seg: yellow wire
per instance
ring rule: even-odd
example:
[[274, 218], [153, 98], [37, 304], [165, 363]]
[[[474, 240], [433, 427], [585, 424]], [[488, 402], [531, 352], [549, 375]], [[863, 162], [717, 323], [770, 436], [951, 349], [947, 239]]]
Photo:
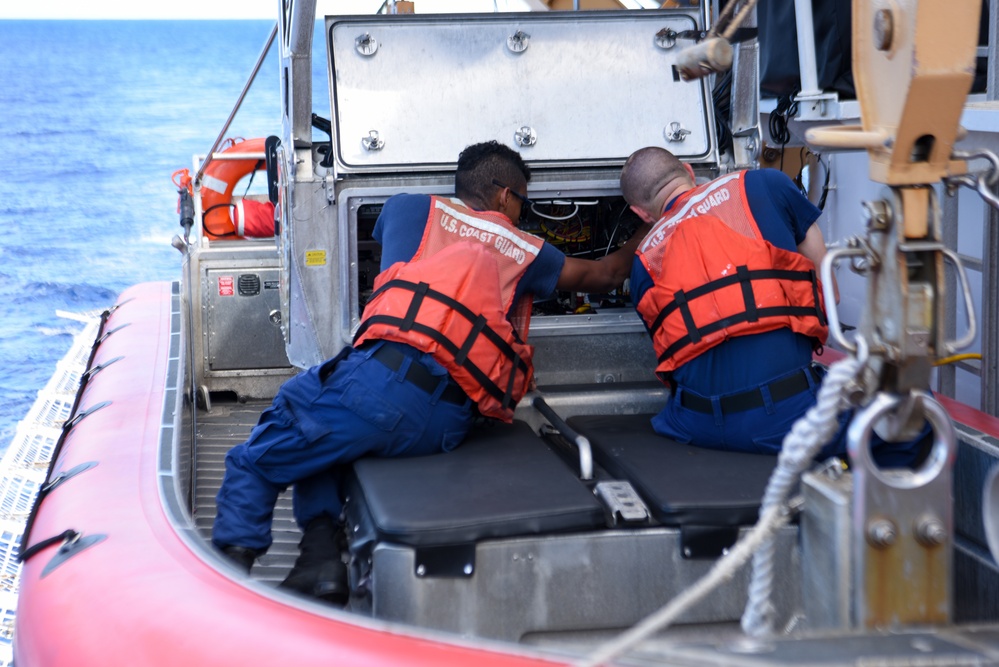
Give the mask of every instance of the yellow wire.
[[964, 354], [958, 354], [940, 359], [933, 363], [933, 366], [939, 366], [966, 360], [975, 359], [981, 360], [983, 356], [979, 353], [966, 353]]

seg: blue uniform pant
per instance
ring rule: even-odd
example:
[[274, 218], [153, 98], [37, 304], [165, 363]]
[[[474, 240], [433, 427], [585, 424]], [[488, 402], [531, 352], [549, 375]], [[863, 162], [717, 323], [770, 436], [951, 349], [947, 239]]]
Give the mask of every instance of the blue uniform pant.
[[[218, 546], [242, 546], [263, 552], [271, 545], [271, 523], [277, 496], [292, 484], [295, 521], [303, 528], [313, 519], [325, 513], [337, 518], [341, 511], [340, 479], [346, 466], [364, 456], [393, 457], [426, 455], [454, 449], [463, 439], [473, 423], [472, 403], [467, 399], [462, 406], [439, 399], [449, 380], [445, 370], [429, 357], [406, 345], [380, 342], [360, 350], [347, 348], [335, 359], [301, 373], [281, 386], [271, 406], [264, 411], [247, 441], [232, 448], [225, 458], [225, 476], [217, 497], [218, 512], [213, 529], [213, 542]], [[420, 363], [442, 381], [432, 394], [404, 380], [411, 363]], [[394, 372], [371, 355], [382, 345], [393, 345], [406, 355], [401, 367]], [[332, 372], [323, 380], [321, 371], [332, 367]]]
[[[684, 387], [678, 387], [662, 411], [652, 419], [653, 428], [659, 434], [685, 444], [715, 449], [776, 455], [780, 450], [784, 438], [799, 418], [815, 404], [819, 385], [810, 372], [805, 372], [810, 388], [781, 401], [774, 402], [766, 386], [790, 374], [770, 379], [758, 387], [765, 404], [761, 407], [723, 414], [720, 404], [721, 396], [698, 396], [711, 401], [714, 411], [710, 414], [690, 409], [681, 405]], [[929, 432], [929, 426], [925, 425], [921, 434], [914, 441], [899, 443], [886, 442], [873, 433], [871, 439], [872, 455], [879, 467], [900, 467], [912, 464], [921, 454], [924, 436]], [[816, 458], [820, 460], [834, 456], [846, 457], [846, 433], [853, 411], [848, 411], [840, 415], [840, 426], [837, 432]]]

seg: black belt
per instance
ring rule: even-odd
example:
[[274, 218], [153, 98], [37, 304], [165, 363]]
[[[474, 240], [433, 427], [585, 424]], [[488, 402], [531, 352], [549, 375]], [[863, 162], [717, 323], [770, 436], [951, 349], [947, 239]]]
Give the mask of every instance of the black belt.
[[[809, 382], [806, 373], [810, 373], [817, 382], [821, 381], [821, 375], [815, 367], [811, 366], [787, 377], [777, 380], [766, 385], [768, 389], [773, 402], [778, 402], [796, 395], [809, 388]], [[763, 395], [760, 388], [753, 389], [719, 398], [721, 413], [726, 414], [744, 411], [765, 406]], [[712, 399], [692, 394], [686, 391], [682, 391], [680, 400], [683, 407], [699, 412], [709, 414], [713, 413]]]
[[[439, 400], [458, 405], [464, 405], [467, 399], [465, 392], [448, 376], [435, 376], [413, 358], [405, 375], [406, 381], [429, 394], [434, 394], [442, 381], [448, 383], [441, 395]], [[385, 344], [377, 349], [372, 357], [393, 371], [399, 371], [407, 355], [390, 345]]]

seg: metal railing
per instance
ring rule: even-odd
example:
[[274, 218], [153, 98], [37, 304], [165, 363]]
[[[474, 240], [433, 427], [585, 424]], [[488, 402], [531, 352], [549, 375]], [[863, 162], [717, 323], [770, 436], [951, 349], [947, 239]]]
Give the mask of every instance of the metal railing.
[[238, 112], [262, 65], [277, 35], [278, 26], [276, 22], [269, 35], [254, 67], [235, 104], [206, 157], [199, 167], [194, 179], [194, 187], [199, 187], [206, 168], [216, 158], [215, 153], [222, 142], [235, 116]]

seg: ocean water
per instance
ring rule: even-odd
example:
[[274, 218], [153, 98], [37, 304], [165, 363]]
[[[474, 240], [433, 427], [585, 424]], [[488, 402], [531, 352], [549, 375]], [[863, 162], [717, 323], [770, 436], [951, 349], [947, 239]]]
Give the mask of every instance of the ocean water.
[[[180, 230], [171, 175], [177, 169], [191, 166], [194, 153], [206, 154], [235, 103], [263, 47], [273, 23], [265, 21], [0, 21], [0, 283], [0, 301], [6, 313], [0, 320], [0, 453], [8, 446], [17, 426], [67, 350], [80, 325], [56, 315], [57, 310], [84, 311], [112, 306], [120, 292], [137, 282], [179, 279], [181, 256], [169, 243]], [[254, 137], [280, 133], [278, 64], [274, 46], [228, 135]], [[314, 87], [319, 109], [329, 109], [326, 78], [321, 61], [315, 68]]]

